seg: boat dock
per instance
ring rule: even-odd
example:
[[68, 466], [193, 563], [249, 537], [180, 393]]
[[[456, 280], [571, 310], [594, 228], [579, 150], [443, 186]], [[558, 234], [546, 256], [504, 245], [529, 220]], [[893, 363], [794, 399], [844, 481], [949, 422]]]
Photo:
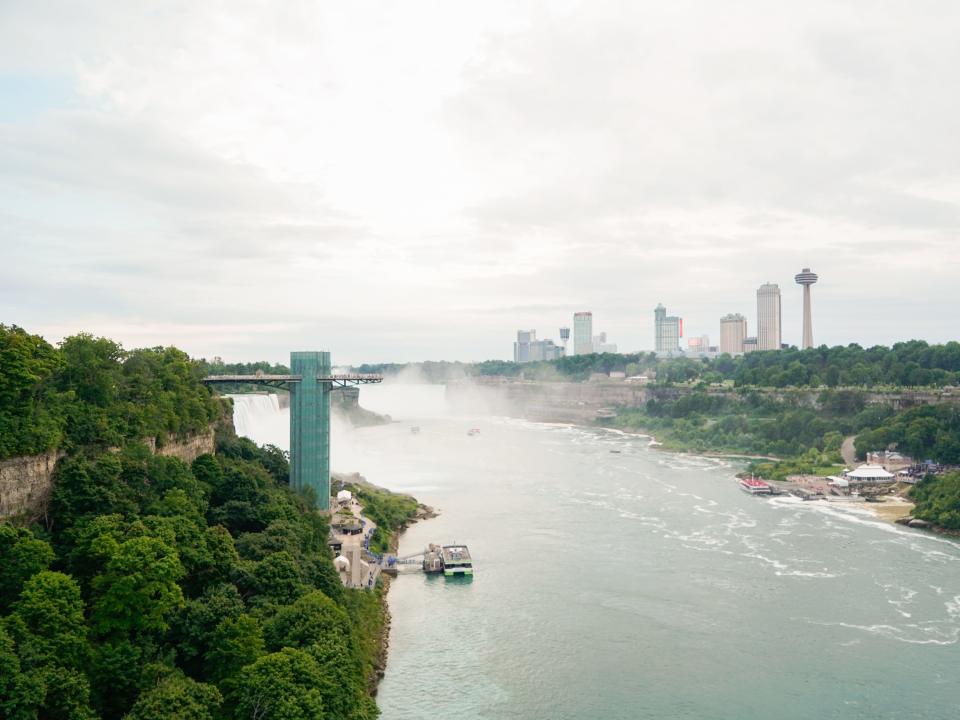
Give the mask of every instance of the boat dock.
[[431, 543], [420, 552], [403, 556], [399, 556], [388, 554], [377, 558], [378, 564], [382, 572], [395, 576], [403, 572], [421, 572], [429, 575], [436, 574], [442, 574], [447, 577], [462, 576], [473, 576], [473, 570], [472, 557], [467, 546], [463, 544], [454, 544], [442, 545]]

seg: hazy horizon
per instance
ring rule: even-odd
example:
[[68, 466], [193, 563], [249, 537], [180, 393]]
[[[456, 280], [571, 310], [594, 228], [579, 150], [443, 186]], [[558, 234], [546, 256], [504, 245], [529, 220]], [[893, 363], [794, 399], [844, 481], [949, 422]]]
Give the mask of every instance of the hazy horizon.
[[330, 349], [336, 363], [509, 359], [518, 328], [555, 340], [575, 311], [586, 310], [622, 353], [653, 348], [653, 307], [684, 317], [685, 337], [707, 335], [718, 345], [720, 316], [740, 312], [756, 334], [756, 287], [769, 280], [781, 286], [784, 343], [800, 342], [801, 290], [792, 277], [806, 266], [821, 276], [813, 291], [814, 344], [873, 346], [920, 338], [937, 344], [955, 339], [951, 310], [960, 304], [958, 233], [960, 222], [960, 141], [954, 128], [960, 97], [949, 83], [960, 63], [960, 5], [943, 1], [778, 4], [749, 0], [732, 5], [705, 2], [393, 3], [273, 3], [36, 3], [13, 0], [0, 5], [0, 318], [53, 340], [84, 331], [113, 338], [128, 347], [177, 345], [197, 357], [286, 362], [292, 349]]

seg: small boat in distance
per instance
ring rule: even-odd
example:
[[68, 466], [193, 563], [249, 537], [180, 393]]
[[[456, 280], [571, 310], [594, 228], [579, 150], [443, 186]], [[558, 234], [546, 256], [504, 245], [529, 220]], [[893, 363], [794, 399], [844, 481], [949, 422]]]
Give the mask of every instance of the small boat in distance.
[[753, 477], [748, 478], [744, 478], [739, 481], [740, 486], [744, 491], [754, 495], [763, 494], [772, 494], [772, 488], [768, 483]]
[[480, 434], [480, 429], [478, 428], [471, 428], [467, 431], [467, 435], [472, 437]]

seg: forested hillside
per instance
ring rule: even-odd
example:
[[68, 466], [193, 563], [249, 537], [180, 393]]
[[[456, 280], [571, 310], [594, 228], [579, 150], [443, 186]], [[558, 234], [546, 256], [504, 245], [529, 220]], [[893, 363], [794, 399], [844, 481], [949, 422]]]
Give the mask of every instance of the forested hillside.
[[56, 448], [70, 450], [83, 447], [114, 448], [127, 441], [153, 438], [161, 447], [168, 439], [205, 430], [218, 416], [221, 408], [210, 392], [197, 381], [203, 374], [201, 367], [177, 348], [155, 348], [126, 351], [110, 340], [82, 334], [67, 338], [58, 348], [16, 326], [0, 326], [0, 458], [40, 453]]
[[155, 455], [139, 441], [144, 437], [165, 438], [202, 429], [221, 416], [221, 405], [197, 380], [200, 369], [181, 352], [170, 348], [126, 352], [108, 340], [77, 335], [56, 348], [17, 328], [3, 328], [0, 337], [0, 419], [5, 455], [63, 447], [71, 452], [59, 463], [48, 527], [20, 528], [0, 522], [0, 718], [91, 720], [95, 718], [145, 720], [374, 718], [378, 711], [368, 692], [383, 618], [380, 592], [344, 592], [330, 560], [327, 519], [312, 509], [312, 500], [289, 490], [285, 454], [236, 437], [229, 422], [220, 424], [216, 455], [202, 455], [189, 466], [177, 459]]

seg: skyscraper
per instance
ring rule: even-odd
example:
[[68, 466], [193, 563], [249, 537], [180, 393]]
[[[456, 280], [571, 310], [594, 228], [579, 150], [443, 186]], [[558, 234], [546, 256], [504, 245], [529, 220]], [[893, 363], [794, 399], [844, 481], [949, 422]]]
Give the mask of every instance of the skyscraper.
[[666, 309], [661, 303], [655, 309], [655, 352], [660, 353], [673, 353], [680, 352], [680, 339], [682, 335], [682, 319], [677, 316], [666, 316]]
[[817, 282], [818, 276], [807, 268], [803, 268], [802, 273], [795, 275], [795, 281], [803, 286], [803, 337], [801, 349], [813, 348], [812, 323], [811, 300], [811, 286]]
[[592, 312], [578, 312], [574, 314], [573, 332], [574, 336], [574, 355], [590, 354], [593, 352], [592, 341]]
[[531, 344], [536, 342], [536, 330], [522, 331], [524, 330], [517, 330], [517, 340], [514, 344], [514, 362], [520, 363], [527, 362], [531, 360], [530, 354]]
[[720, 353], [727, 353], [732, 355], [744, 353], [744, 341], [747, 336], [747, 321], [745, 317], [739, 313], [733, 314], [731, 313], [721, 317], [720, 322], [721, 333], [720, 348]]
[[781, 346], [781, 298], [779, 286], [769, 282], [760, 286], [757, 292], [757, 334], [758, 350], [779, 350]]

